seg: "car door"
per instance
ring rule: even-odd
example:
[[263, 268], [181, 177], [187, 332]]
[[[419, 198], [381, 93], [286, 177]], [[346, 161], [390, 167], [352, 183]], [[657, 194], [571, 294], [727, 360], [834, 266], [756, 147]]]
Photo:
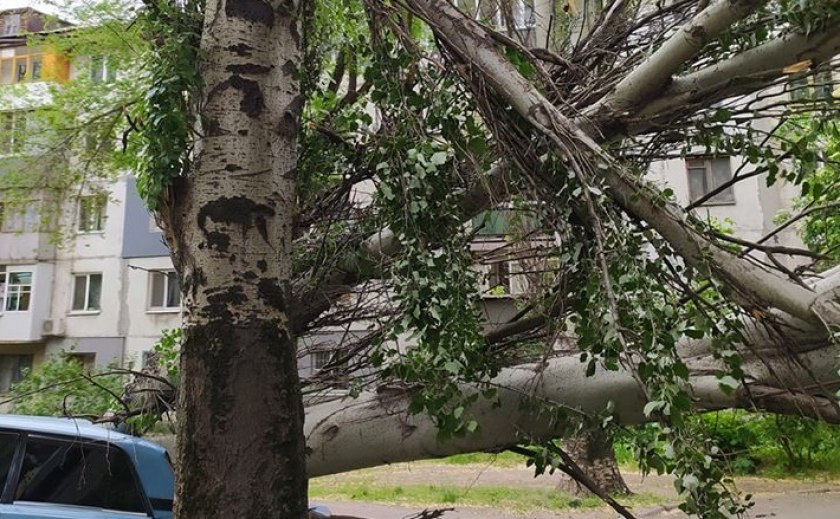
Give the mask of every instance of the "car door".
[[41, 436], [29, 434], [18, 438], [15, 458], [8, 470], [0, 510], [0, 519], [117, 519], [149, 517], [149, 505], [138, 483], [131, 461], [121, 449], [113, 445], [76, 439]]

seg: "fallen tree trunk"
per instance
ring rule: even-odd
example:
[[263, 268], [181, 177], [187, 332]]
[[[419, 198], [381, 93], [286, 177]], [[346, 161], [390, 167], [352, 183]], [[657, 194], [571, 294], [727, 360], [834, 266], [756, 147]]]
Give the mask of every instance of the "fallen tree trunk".
[[[410, 390], [400, 387], [384, 386], [374, 391], [366, 391], [356, 398], [348, 397], [306, 407], [305, 429], [308, 452], [308, 475], [312, 477], [392, 463], [441, 457], [468, 452], [497, 450], [533, 440], [562, 436], [567, 422], [556, 411], [563, 408], [568, 415], [600, 413], [612, 402], [616, 421], [623, 424], [637, 424], [648, 420], [643, 411], [646, 401], [644, 393], [630, 371], [622, 368], [616, 371], [600, 370], [588, 378], [578, 356], [570, 353], [540, 363], [505, 368], [491, 383], [498, 388], [498, 400], [479, 399], [468, 411], [479, 425], [475, 433], [441, 442], [436, 428], [429, 416], [409, 414]], [[680, 353], [692, 373], [690, 381], [696, 409], [703, 411], [738, 408], [808, 416], [840, 424], [840, 413], [834, 393], [840, 385], [837, 363], [840, 347], [830, 341], [824, 331], [788, 317], [776, 320], [774, 327], [762, 321], [752, 322], [745, 335], [747, 342], [739, 347], [744, 357], [745, 383], [733, 391], [723, 390], [716, 374], [723, 366], [714, 358], [710, 340], [685, 340], [680, 345]], [[816, 287], [833, 294], [836, 275]], [[174, 438], [156, 438], [173, 450]], [[476, 392], [477, 388], [464, 385], [464, 392]], [[784, 338], [773, 330], [785, 329]]]

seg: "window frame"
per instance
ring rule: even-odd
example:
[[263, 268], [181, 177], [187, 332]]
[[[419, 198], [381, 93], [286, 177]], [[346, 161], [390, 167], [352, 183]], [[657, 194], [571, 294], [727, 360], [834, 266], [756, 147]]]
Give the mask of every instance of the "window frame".
[[[7, 357], [16, 359], [18, 363], [16, 367], [16, 371], [12, 372], [9, 378], [9, 388], [4, 388], [0, 387], [0, 392], [4, 392], [9, 391], [14, 384], [21, 381], [23, 377], [22, 369], [32, 369], [34, 366], [34, 353], [8, 353], [0, 355], [0, 359]], [[27, 362], [26, 361], [27, 366], [21, 367], [20, 359], [26, 358]]]
[[107, 84], [116, 81], [117, 77], [117, 68], [114, 63], [114, 59], [108, 56], [97, 55], [89, 57], [89, 78], [92, 83], [103, 83]]
[[[22, 13], [10, 13], [3, 16], [3, 25], [2, 36], [8, 37], [9, 36], [16, 36], [20, 34], [23, 28], [23, 23], [24, 21]], [[16, 20], [16, 24], [9, 23], [10, 20]], [[11, 31], [10, 28], [14, 28], [16, 30]]]
[[[689, 202], [692, 204], [706, 196], [711, 192], [720, 186], [715, 186], [714, 172], [712, 162], [718, 160], [723, 161], [727, 161], [729, 170], [728, 182], [732, 180], [733, 176], [731, 164], [731, 157], [727, 156], [688, 156], [684, 158], [688, 196]], [[714, 196], [705, 201], [701, 205], [702, 207], [717, 206], [731, 206], [737, 204], [734, 189], [734, 183], [727, 188]], [[693, 170], [699, 170], [700, 167], [691, 163], [702, 163], [704, 171], [703, 178], [703, 192], [696, 196], [692, 192], [692, 188], [691, 175]]]
[[[510, 298], [514, 295], [513, 284], [512, 260], [502, 260], [487, 264], [486, 283], [486, 289], [483, 295], [486, 298], [496, 299], [503, 298]], [[501, 291], [497, 290], [501, 286]]]
[[[331, 349], [317, 349], [312, 351], [312, 368], [313, 372], [318, 372], [324, 369], [333, 359], [337, 350]], [[319, 366], [318, 360], [319, 356], [326, 356], [326, 362], [324, 362]]]
[[[37, 82], [43, 79], [44, 70], [45, 52], [33, 52], [4, 58], [0, 58], [0, 68], [1, 70], [4, 62], [11, 62], [11, 82], [3, 82], [0, 75], [0, 84], [5, 85], [12, 85], [33, 82]], [[21, 64], [25, 67], [22, 78], [19, 73]], [[33, 72], [36, 70], [35, 63], [39, 63], [37, 78]]]
[[[0, 432], [18, 434], [18, 445], [5, 488], [0, 489], [0, 504], [16, 504], [13, 496], [19, 482], [27, 445], [31, 439], [56, 443], [63, 443], [73, 446], [92, 446], [106, 451], [113, 450], [118, 450], [126, 457], [133, 482], [143, 504], [144, 512], [135, 512], [115, 510], [81, 505], [71, 505], [56, 503], [44, 503], [38, 502], [39, 506], [46, 504], [61, 507], [72, 506], [78, 508], [104, 510], [140, 517], [154, 517], [154, 509], [143, 485], [131, 456], [124, 448], [112, 442], [83, 438], [69, 437], [64, 435], [5, 428], [0, 428]], [[19, 501], [20, 504], [36, 503], [27, 501]]]
[[[19, 110], [10, 110], [0, 111], [0, 156], [13, 156], [22, 154], [25, 150], [23, 148], [27, 141], [26, 134], [26, 130], [29, 123], [29, 117], [31, 110]], [[0, 68], [4, 60], [0, 59]]]
[[[77, 234], [104, 234], [107, 221], [107, 217], [108, 195], [103, 193], [79, 196], [77, 204], [77, 221], [76, 230]], [[97, 225], [88, 225], [93, 222]]]
[[[103, 284], [103, 274], [100, 272], [84, 272], [82, 273], [73, 273], [73, 284], [71, 294], [71, 298], [69, 315], [84, 315], [97, 314], [101, 313], [101, 299]], [[91, 276], [99, 276], [100, 280], [99, 295], [99, 300], [97, 303], [98, 308], [94, 309], [90, 309], [90, 296]], [[83, 278], [85, 279], [85, 284], [84, 307], [80, 309], [74, 308], [77, 283]]]
[[[4, 272], [4, 277], [3, 292], [0, 296], [0, 302], [2, 302], [2, 306], [0, 306], [0, 315], [6, 312], [27, 312], [31, 311], [33, 294], [34, 290], [35, 272], [33, 271], [14, 270], [10, 271], [7, 267]], [[28, 287], [28, 290], [24, 289], [15, 290], [18, 298], [17, 308], [13, 310], [8, 308], [9, 295], [11, 286], [20, 287]], [[12, 274], [30, 274], [30, 280], [29, 284], [18, 284], [12, 285], [10, 279]], [[23, 294], [28, 294], [27, 306], [25, 310], [20, 310], [20, 296]]]
[[[150, 269], [148, 279], [147, 313], [173, 313], [180, 312], [182, 308], [182, 297], [180, 285], [180, 280], [177, 279], [177, 272], [173, 269]], [[164, 306], [156, 306], [153, 301], [154, 291], [154, 275], [163, 275], [164, 283], [162, 295], [164, 300], [162, 302]], [[177, 306], [167, 306], [167, 295], [169, 292], [170, 274], [172, 274], [178, 282], [178, 302]]]

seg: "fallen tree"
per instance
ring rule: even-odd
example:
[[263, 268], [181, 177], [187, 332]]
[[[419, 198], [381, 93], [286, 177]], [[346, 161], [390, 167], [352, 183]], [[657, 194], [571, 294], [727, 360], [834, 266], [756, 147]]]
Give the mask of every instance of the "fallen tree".
[[[759, 175], [766, 182], [803, 183], [805, 166], [837, 162], [818, 153], [820, 138], [795, 126], [796, 117], [835, 118], [838, 106], [829, 99], [793, 99], [797, 89], [812, 93], [818, 76], [837, 67], [839, 7], [832, 2], [739, 0], [611, 1], [601, 9], [583, 9], [593, 20], [546, 12], [552, 40], [544, 45], [519, 37], [510, 1], [497, 1], [499, 14], [463, 11], [442, 0], [303, 2], [147, 0], [140, 40], [152, 43], [145, 68], [148, 92], [103, 115], [129, 119], [122, 141], [139, 156], [139, 182], [166, 235], [184, 292], [185, 314], [180, 398], [179, 517], [235, 516], [247, 508], [251, 517], [301, 516], [307, 475], [328, 474], [377, 464], [499, 448], [563, 435], [579, 415], [612, 412], [619, 423], [659, 422], [668, 426], [676, 473], [720, 483], [721, 471], [705, 461], [702, 441], [681, 426], [691, 412], [736, 407], [807, 415], [837, 422], [837, 274], [820, 274], [825, 256], [798, 247], [766, 243], [778, 230], [753, 243], [728, 236], [696, 210], [704, 199], [680, 205], [669, 192], [644, 180], [651, 162], [697, 154], [747, 157], [742, 170], [703, 197]], [[511, 317], [493, 328], [480, 320], [481, 280], [472, 265], [505, 262], [525, 264], [531, 289]], [[305, 393], [348, 384], [361, 395], [308, 406], [305, 426], [296, 362], [325, 332], [338, 336], [330, 362], [302, 385]], [[470, 245], [479, 228], [466, 223], [493, 207], [518, 212], [534, 223], [511, 231], [490, 250]], [[714, 519], [739, 508], [708, 485], [687, 493], [688, 510]], [[141, 386], [138, 407], [172, 405], [171, 398], [149, 399], [149, 386]], [[282, 491], [254, 498], [254, 477]], [[205, 476], [229, 473], [232, 485]]]

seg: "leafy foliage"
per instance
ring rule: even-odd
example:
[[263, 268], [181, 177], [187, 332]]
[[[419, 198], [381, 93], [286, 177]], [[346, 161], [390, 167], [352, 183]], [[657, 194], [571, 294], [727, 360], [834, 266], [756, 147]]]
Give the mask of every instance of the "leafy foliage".
[[68, 353], [62, 353], [46, 360], [27, 373], [22, 380], [12, 387], [11, 396], [16, 413], [32, 415], [57, 416], [87, 416], [100, 417], [111, 411], [118, 411], [121, 407], [118, 398], [129, 378], [125, 373], [117, 373], [107, 369], [96, 369], [88, 372], [82, 364]]
[[155, 209], [174, 178], [184, 175], [189, 167], [193, 145], [196, 111], [194, 107], [199, 91], [198, 50], [203, 20], [204, 0], [190, 0], [182, 2], [155, 0], [148, 3], [139, 20], [144, 29], [144, 33], [153, 43], [141, 61], [145, 67], [148, 85], [133, 114], [136, 135], [132, 143], [132, 150], [136, 155], [135, 171], [138, 189], [151, 209]]

